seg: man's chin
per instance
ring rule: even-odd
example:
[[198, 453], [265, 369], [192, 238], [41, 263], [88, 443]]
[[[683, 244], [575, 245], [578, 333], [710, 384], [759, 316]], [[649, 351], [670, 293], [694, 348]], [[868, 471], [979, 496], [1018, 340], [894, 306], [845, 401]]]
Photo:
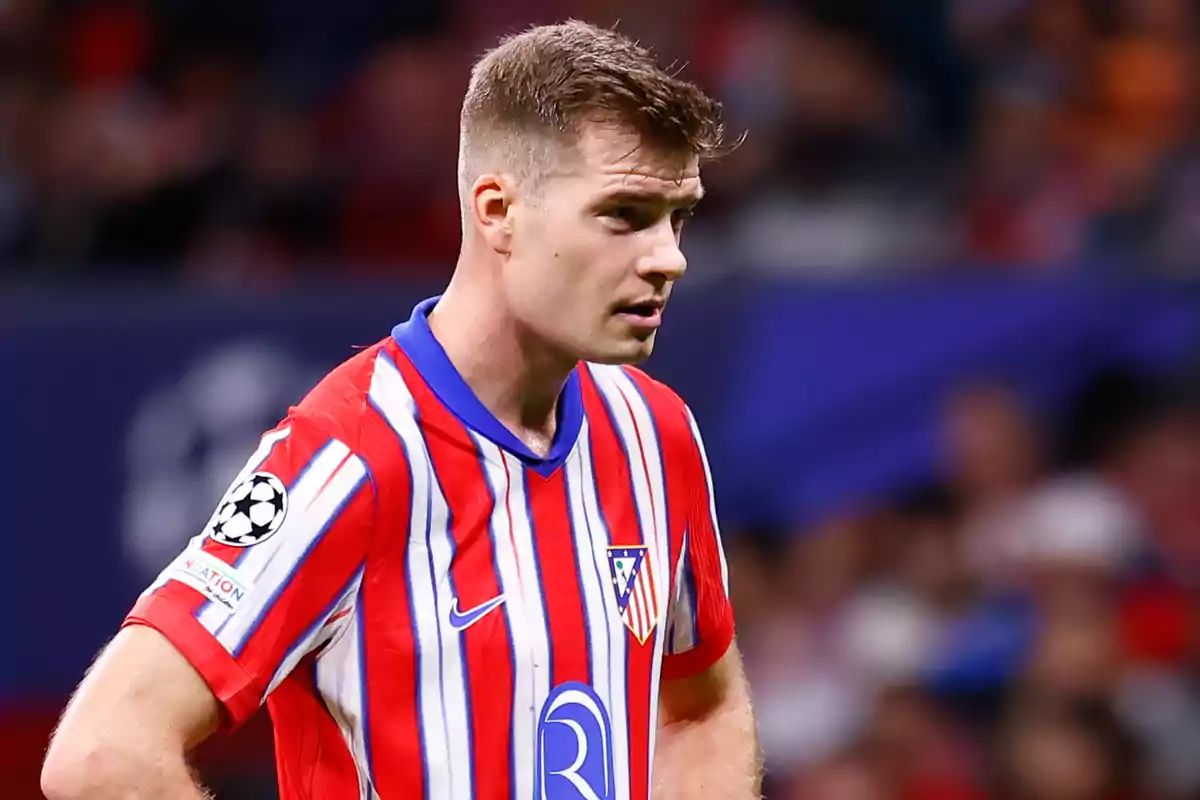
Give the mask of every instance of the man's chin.
[[598, 348], [587, 356], [584, 360], [594, 363], [612, 365], [635, 365], [644, 362], [652, 353], [654, 346], [654, 334], [644, 339], [627, 339], [607, 348]]

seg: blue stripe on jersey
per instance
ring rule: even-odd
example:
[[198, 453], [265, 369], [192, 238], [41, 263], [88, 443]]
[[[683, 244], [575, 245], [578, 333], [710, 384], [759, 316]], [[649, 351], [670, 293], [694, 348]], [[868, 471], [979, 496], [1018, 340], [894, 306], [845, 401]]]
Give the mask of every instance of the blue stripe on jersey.
[[678, 629], [677, 611], [679, 604], [683, 602], [682, 594], [685, 590], [680, 584], [680, 572], [683, 568], [687, 550], [688, 533], [685, 529], [681, 542], [678, 567], [671, 571], [670, 582], [670, 599], [675, 604], [670, 606], [667, 616], [667, 625], [665, 651], [668, 655], [678, 653], [676, 641]]
[[[234, 658], [239, 658], [244, 648], [253, 636], [282, 593], [289, 585], [312, 551], [323, 539], [325, 534], [339, 518], [343, 510], [358, 493], [366, 481], [365, 473], [355, 483], [309, 543], [284, 578], [274, 589], [266, 604], [261, 608], [246, 632], [233, 649], [232, 654]], [[264, 570], [269, 568], [269, 561]]]
[[688, 598], [690, 633], [691, 644], [689, 649], [693, 649], [701, 644], [701, 634], [698, 622], [698, 599], [690, 542], [690, 535], [689, 533], [688, 546], [684, 563], [684, 584]]

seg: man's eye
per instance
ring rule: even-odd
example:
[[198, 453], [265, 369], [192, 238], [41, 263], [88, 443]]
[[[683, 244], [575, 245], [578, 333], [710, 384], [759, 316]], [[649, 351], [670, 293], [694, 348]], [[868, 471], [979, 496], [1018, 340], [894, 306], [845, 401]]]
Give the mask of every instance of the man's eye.
[[689, 208], [682, 208], [676, 210], [672, 215], [672, 225], [676, 231], [681, 230], [685, 223], [694, 216], [694, 210]]
[[635, 231], [642, 230], [653, 224], [653, 214], [642, 208], [631, 205], [623, 205], [612, 208], [605, 215], [618, 223], [617, 227], [622, 229]]

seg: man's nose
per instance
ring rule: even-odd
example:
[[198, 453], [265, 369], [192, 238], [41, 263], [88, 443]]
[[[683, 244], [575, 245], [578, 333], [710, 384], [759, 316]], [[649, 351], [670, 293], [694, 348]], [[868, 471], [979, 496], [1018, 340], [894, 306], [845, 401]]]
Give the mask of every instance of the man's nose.
[[673, 228], [667, 223], [656, 238], [653, 250], [638, 261], [638, 273], [649, 280], [657, 276], [660, 280], [675, 281], [683, 276], [687, 268], [687, 260], [680, 247], [678, 236]]

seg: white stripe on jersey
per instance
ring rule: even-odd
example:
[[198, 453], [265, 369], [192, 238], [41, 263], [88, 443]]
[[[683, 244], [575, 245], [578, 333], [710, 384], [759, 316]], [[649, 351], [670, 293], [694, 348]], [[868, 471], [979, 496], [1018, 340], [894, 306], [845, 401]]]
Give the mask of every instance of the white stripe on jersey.
[[[574, 451], [564, 465], [564, 475], [569, 501], [569, 511], [577, 558], [585, 618], [590, 646], [590, 672], [594, 689], [603, 701], [611, 719], [612, 707], [610, 653], [613, 635], [610, 623], [616, 616], [616, 606], [606, 600], [612, 591], [605, 592], [610, 583], [606, 578], [608, 566], [604, 549], [607, 545], [607, 539], [603, 538], [598, 545], [599, 532], [593, 532], [585, 510], [585, 488], [589, 479], [584, 476], [585, 444]], [[589, 434], [585, 418], [580, 435], [580, 442], [586, 442]], [[623, 634], [623, 625], [616, 619], [619, 632]]]
[[[615, 415], [630, 458], [630, 474], [641, 475], [647, 486], [651, 504], [653, 539], [647, 534], [648, 553], [654, 556], [654, 590], [658, 599], [654, 653], [651, 670], [648, 777], [652, 779], [653, 765], [657, 731], [658, 701], [665, 634], [664, 628], [669, 604], [670, 561], [668, 512], [662, 448], [652, 413], [644, 397], [627, 372], [619, 367], [601, 368], [611, 379], [613, 387], [624, 401]], [[632, 423], [633, 429], [628, 429], [626, 420]], [[642, 508], [639, 513], [643, 515], [646, 509]], [[637, 454], [640, 441], [641, 454]], [[627, 416], [632, 411], [632, 420]], [[634, 486], [639, 483], [635, 477]]]
[[415, 401], [391, 359], [381, 356], [376, 361], [369, 395], [402, 441], [412, 474], [412, 513], [406, 559], [417, 639], [421, 642], [437, 642], [437, 647], [419, 651], [420, 713], [429, 779], [428, 796], [437, 800], [470, 800], [473, 794], [469, 771], [461, 769], [472, 761], [469, 721], [470, 706], [460, 633], [449, 626], [447, 616], [454, 600], [448, 575], [453, 557], [449, 510], [416, 419]]
[[535, 719], [541, 709], [536, 703], [537, 681], [532, 655], [539, 647], [535, 642], [539, 635], [545, 640], [545, 623], [531, 622], [543, 613], [538, 598], [534, 609], [527, 608], [529, 595], [523, 583], [530, 579], [524, 573], [515, 540], [518, 517], [525, 518], [525, 505], [514, 511], [514, 478], [503, 453], [495, 444], [471, 430], [470, 434], [482, 456], [481, 462], [494, 498], [490, 528], [501, 588], [506, 600], [502, 607], [507, 617], [512, 638], [513, 680], [512, 745], [511, 761], [513, 796], [521, 799], [534, 797], [535, 737]]
[[709, 513], [714, 534], [720, 563], [723, 587], [727, 596], [729, 591], [727, 562], [720, 536], [720, 529], [715, 504], [715, 497], [709, 464], [702, 437], [691, 411], [687, 408], [687, 414], [693, 438], [699, 451], [704, 470], [709, 500]]
[[[608, 640], [611, 644], [607, 666], [609, 710], [613, 736], [615, 800], [630, 800], [629, 736], [627, 707], [628, 697], [628, 647], [629, 635], [622, 620], [613, 591], [602, 587], [608, 629]], [[586, 427], [581, 434], [580, 462], [582, 467], [580, 486], [586, 527], [591, 534], [595, 561], [602, 566], [602, 575], [609, 575], [608, 547], [612, 540], [600, 508], [594, 462]]]
[[541, 586], [540, 569], [533, 532], [524, 465], [514, 455], [501, 451], [507, 469], [510, 489], [508, 508], [513, 524], [512, 535], [523, 592], [524, 609], [529, 626], [530, 640], [532, 647], [534, 686], [533, 707], [539, 711], [550, 693], [552, 643], [550, 639], [548, 614]]
[[[269, 456], [275, 445], [288, 437], [291, 432], [291, 426], [267, 433], [262, 436], [258, 445], [242, 468], [229, 485], [235, 486], [261, 465]], [[198, 533], [190, 539], [183, 551], [200, 548], [206, 538], [206, 532], [218, 509], [214, 509], [208, 520]], [[170, 563], [143, 592], [142, 597], [148, 596], [167, 583], [170, 579], [169, 572], [172, 566]], [[214, 605], [211, 601], [206, 601], [201, 610], [201, 614]], [[224, 613], [220, 616], [223, 620]]]
[[220, 643], [231, 653], [238, 655], [301, 564], [350, 499], [364, 484], [367, 472], [364, 463], [339, 441], [331, 440], [322, 449], [289, 494], [289, 512], [279, 530], [261, 544], [246, 548], [246, 553], [238, 563], [238, 568], [253, 585], [235, 614], [228, 616], [213, 632]]
[[367, 749], [365, 708], [362, 692], [366, 688], [362, 680], [363, 664], [360, 631], [361, 607], [356, 605], [356, 612], [351, 615], [343, 634], [335, 639], [316, 661], [316, 686], [330, 713], [340, 730], [357, 768], [360, 800], [372, 800], [377, 797], [374, 789]]

